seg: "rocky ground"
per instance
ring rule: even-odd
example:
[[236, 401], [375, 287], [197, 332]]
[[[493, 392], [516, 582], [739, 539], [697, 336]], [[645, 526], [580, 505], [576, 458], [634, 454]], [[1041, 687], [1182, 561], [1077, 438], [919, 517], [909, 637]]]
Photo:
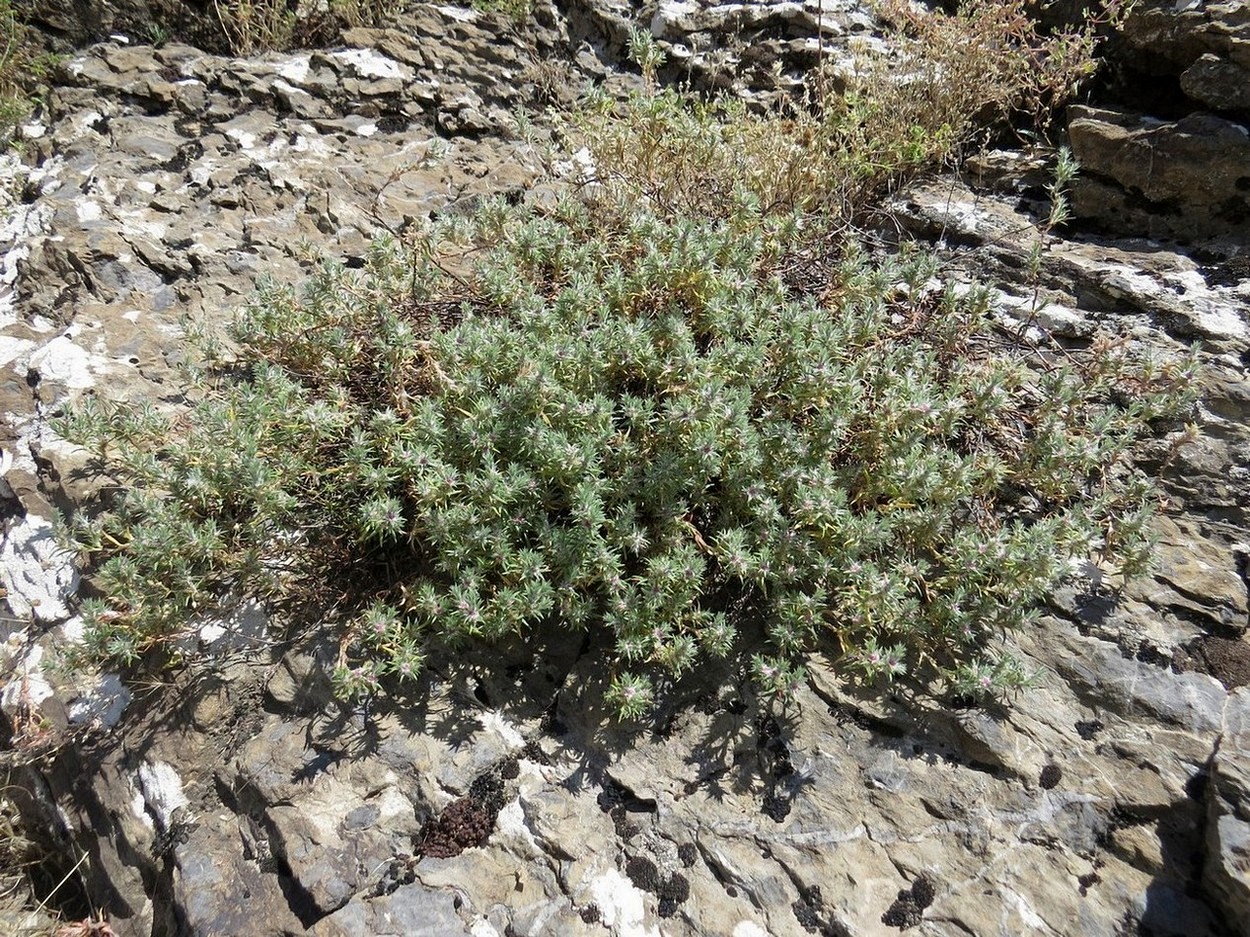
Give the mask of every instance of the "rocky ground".
[[[188, 322], [226, 320], [263, 275], [296, 282], [319, 252], [355, 265], [373, 236], [493, 193], [528, 190], [542, 174], [542, 142], [527, 142], [515, 115], [570, 99], [585, 80], [622, 88], [637, 80], [623, 62], [628, 27], [647, 24], [668, 50], [674, 77], [763, 97], [788, 90], [819, 55], [837, 56], [873, 29], [869, 13], [847, 0], [722, 5], [591, 1], [539, 5], [526, 27], [459, 7], [417, 4], [389, 29], [352, 29], [330, 50], [230, 59], [172, 42], [153, 49], [138, 29], [70, 55], [17, 155], [0, 162], [0, 436], [3, 440], [0, 569], [9, 610], [3, 703], [13, 750], [41, 756], [18, 772], [22, 806], [80, 871], [78, 895], [107, 910], [116, 935], [807, 935], [1237, 935], [1250, 919], [1250, 642], [1246, 641], [1250, 506], [1250, 174], [1250, 13], [1242, 3], [1140, 3], [1119, 40], [1116, 104], [1072, 108], [1068, 134], [1084, 170], [1074, 194], [1080, 223], [1063, 237], [1048, 236], [1040, 280], [1024, 283], [1044, 174], [1022, 153], [980, 156], [960, 179], [932, 180], [897, 195], [893, 214], [907, 234], [935, 244], [951, 277], [983, 276], [998, 284], [1001, 315], [1027, 324], [1038, 291], [1048, 302], [1034, 321], [1075, 343], [1102, 331], [1172, 351], [1199, 340], [1206, 368], [1197, 442], [1176, 449], [1165, 439], [1142, 457], [1164, 468], [1169, 501], [1153, 573], [1121, 590], [1093, 575], [1059, 591], [1019, 649], [1045, 676], [1010, 706], [945, 710], [926, 700], [859, 692], [817, 664], [787, 712], [763, 711], [747, 687], [691, 685], [641, 735], [606, 718], [593, 649], [554, 643], [438, 663], [419, 708], [336, 706], [324, 673], [334, 645], [321, 634], [274, 645], [258, 610], [200, 629], [206, 659], [161, 685], [71, 679], [45, 665], [75, 633], [76, 570], [52, 546], [51, 510], [85, 496], [80, 455], [57, 439], [46, 421], [67, 398], [89, 392], [125, 399], [179, 400], [179, 342]], [[139, 23], [152, 9], [139, 2], [97, 6], [96, 21], [62, 17], [47, 3], [44, 24], [81, 43]], [[1168, 93], [1130, 94], [1147, 79]]]

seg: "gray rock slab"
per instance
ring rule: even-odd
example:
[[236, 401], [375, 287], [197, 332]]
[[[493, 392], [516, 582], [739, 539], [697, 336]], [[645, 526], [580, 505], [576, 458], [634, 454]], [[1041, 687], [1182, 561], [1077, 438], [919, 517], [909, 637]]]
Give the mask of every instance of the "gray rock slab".
[[356, 898], [339, 910], [318, 922], [306, 932], [314, 937], [359, 937], [366, 934], [378, 937], [478, 937], [478, 932], [470, 930], [456, 913], [456, 897], [448, 892], [431, 889], [419, 884], [401, 885], [390, 894], [374, 898]]

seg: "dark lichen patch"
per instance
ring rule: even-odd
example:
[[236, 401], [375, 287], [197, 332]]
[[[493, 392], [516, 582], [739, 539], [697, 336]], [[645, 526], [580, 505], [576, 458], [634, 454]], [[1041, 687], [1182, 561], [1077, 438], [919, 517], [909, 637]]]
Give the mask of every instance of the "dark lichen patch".
[[536, 740], [531, 740], [526, 743], [521, 752], [519, 757], [524, 758], [539, 765], [546, 766], [550, 766], [552, 762]]
[[675, 914], [679, 906], [689, 898], [690, 892], [689, 881], [679, 873], [673, 873], [661, 884], [658, 894], [659, 899], [658, 913], [661, 918], [668, 918]]
[[694, 843], [687, 842], [679, 845], [677, 850], [679, 859], [685, 868], [691, 868], [695, 863], [697, 859], [697, 849]]
[[495, 770], [480, 774], [471, 784], [467, 795], [452, 802], [437, 816], [424, 825], [417, 848], [420, 855], [435, 858], [450, 858], [458, 855], [466, 849], [483, 844], [492, 832], [497, 817], [504, 804], [504, 793], [502, 781]]
[[626, 862], [626, 875], [637, 888], [656, 894], [660, 888], [661, 881], [658, 867], [652, 860], [644, 856], [633, 856]]
[[519, 763], [519, 759], [515, 757], [510, 757], [503, 762], [500, 768], [500, 777], [505, 780], [513, 780], [519, 777], [520, 770]]
[[919, 924], [923, 916], [923, 911], [933, 902], [935, 895], [935, 888], [930, 880], [922, 876], [915, 879], [909, 889], [899, 890], [896, 899], [883, 915], [881, 919], [884, 924], [905, 930]]
[[598, 923], [601, 918], [601, 913], [597, 904], [592, 903], [584, 907], [580, 910], [579, 915], [584, 923], [591, 924]]
[[1175, 669], [1182, 671], [1195, 671], [1209, 674], [1221, 682], [1228, 691], [1250, 684], [1250, 644], [1239, 638], [1228, 638], [1212, 635], [1206, 635], [1191, 642], [1177, 652], [1174, 659]]
[[792, 809], [789, 799], [773, 791], [768, 791], [762, 799], [761, 812], [775, 822], [779, 823], [783, 822]]
[[1078, 877], [1079, 892], [1082, 897], [1086, 896], [1091, 887], [1101, 881], [1099, 874], [1095, 870]]
[[1078, 721], [1073, 725], [1080, 738], [1087, 741], [1091, 741], [1105, 728], [1105, 724], [1099, 720]]
[[1039, 786], [1044, 790], [1048, 790], [1052, 789], [1058, 785], [1062, 779], [1062, 770], [1057, 764], [1049, 763], [1041, 769], [1038, 782]]

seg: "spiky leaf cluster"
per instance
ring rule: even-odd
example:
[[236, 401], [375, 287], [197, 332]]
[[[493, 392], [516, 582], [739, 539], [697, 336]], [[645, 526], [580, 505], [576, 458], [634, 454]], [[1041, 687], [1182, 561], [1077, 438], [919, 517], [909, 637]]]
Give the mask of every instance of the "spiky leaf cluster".
[[344, 655], [338, 683], [346, 692], [371, 691], [381, 678], [415, 676], [431, 643], [523, 635], [554, 624], [574, 632], [604, 628], [613, 638], [611, 700], [627, 715], [651, 705], [654, 679], [672, 679], [737, 646], [740, 606], [761, 615], [769, 638], [749, 666], [759, 685], [781, 693], [797, 679], [795, 660], [820, 648], [873, 678], [931, 667], [960, 686], [985, 676], [1011, 684], [1023, 671], [982, 659], [993, 636], [1026, 624], [1037, 599], [1092, 549], [1139, 561], [1153, 490], [1123, 459], [1152, 416], [1183, 403], [1184, 368], [1138, 365], [1108, 346], [1058, 360], [1002, 341], [991, 324], [988, 292], [939, 285], [933, 260], [921, 254], [875, 261], [852, 254], [812, 293], [793, 290], [781, 274], [786, 225], [676, 220], [640, 210], [618, 226], [605, 226], [572, 200], [548, 214], [493, 204], [450, 235], [479, 258], [470, 275], [446, 273], [433, 258], [448, 253], [447, 243], [413, 251], [382, 241], [360, 274], [328, 265], [303, 291], [269, 286], [238, 321], [236, 378], [217, 382], [182, 421], [88, 407], [66, 420], [66, 433], [108, 455], [130, 486], [114, 512], [78, 526], [80, 542], [101, 562], [98, 582], [108, 598], [89, 609], [100, 649], [127, 657], [178, 632], [188, 615], [234, 589], [274, 596], [350, 581]]

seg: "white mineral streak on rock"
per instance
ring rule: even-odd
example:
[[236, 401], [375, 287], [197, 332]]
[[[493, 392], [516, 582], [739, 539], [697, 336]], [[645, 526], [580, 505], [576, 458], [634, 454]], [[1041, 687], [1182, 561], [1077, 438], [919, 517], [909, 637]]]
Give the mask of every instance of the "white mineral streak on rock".
[[753, 922], [744, 920], [737, 924], [732, 933], [731, 937], [769, 937], [766, 931]]
[[265, 640], [268, 629], [268, 618], [262, 606], [254, 600], [249, 599], [234, 606], [224, 613], [199, 617], [190, 622], [189, 630], [195, 632], [202, 647], [209, 647], [216, 651], [223, 651], [255, 646], [257, 642]]
[[386, 79], [401, 79], [405, 77], [403, 68], [400, 63], [371, 49], [347, 49], [331, 53], [335, 58], [351, 67], [356, 74], [363, 78]]
[[594, 902], [600, 910], [602, 923], [620, 937], [660, 937], [660, 931], [645, 926], [644, 894], [627, 879], [614, 869], [610, 869], [590, 883], [590, 891]]
[[37, 372], [41, 380], [50, 380], [71, 389], [84, 389], [95, 385], [95, 374], [108, 370], [108, 364], [99, 360], [97, 356], [78, 346], [68, 332], [49, 342], [31, 354], [28, 363], [29, 369]]
[[237, 128], [231, 128], [226, 131], [226, 136], [234, 140], [244, 151], [255, 149], [256, 135], [250, 132]]
[[[1051, 930], [1045, 920], [1036, 912], [1028, 901], [1018, 892], [1005, 888], [1002, 892], [1004, 899], [1014, 905], [1021, 921], [1027, 925], [1032, 933], [1044, 933]], [[1008, 911], [1004, 909], [1003, 921], [1005, 930], [1010, 923], [1010, 919]]]
[[[37, 347], [36, 343], [27, 339], [21, 339], [8, 336], [0, 336], [0, 368], [24, 359]], [[0, 310], [2, 310], [4, 300], [0, 294]], [[0, 317], [2, 317], [2, 311], [0, 311]]]
[[525, 849], [534, 854], [542, 853], [542, 847], [535, 838], [525, 821], [525, 814], [519, 797], [514, 799], [503, 807], [497, 816], [496, 823], [498, 832], [504, 837], [514, 839]]
[[132, 812], [140, 821], [144, 826], [150, 830], [155, 829], [155, 825], [152, 818], [145, 809], [145, 800], [144, 795], [137, 785], [132, 783], [130, 786], [134, 794], [129, 798], [129, 805]]
[[445, 17], [457, 22], [471, 22], [477, 19], [479, 15], [477, 11], [469, 7], [443, 6], [438, 6], [436, 9]]
[[44, 167], [33, 171], [22, 164], [13, 153], [0, 154], [0, 328], [15, 322], [17, 318], [13, 294], [18, 274], [18, 265], [29, 257], [31, 239], [44, 232], [54, 213], [49, 205], [25, 205], [18, 197], [19, 190], [29, 181], [43, 188], [55, 178], [61, 164], [59, 156], [47, 161]]
[[[17, 717], [24, 711], [28, 712], [36, 709], [47, 699], [53, 695], [53, 690], [43, 673], [43, 647], [35, 643], [23, 654], [18, 649], [19, 658], [8, 681], [0, 692], [0, 708], [11, 718]], [[16, 644], [8, 644], [4, 657], [8, 655]]]
[[69, 617], [66, 601], [78, 588], [79, 575], [70, 556], [61, 550], [54, 537], [51, 522], [30, 514], [11, 528], [0, 546], [0, 581], [7, 593], [7, 602], [14, 615], [22, 619], [33, 618], [46, 622], [56, 622]]
[[311, 54], [305, 54], [293, 56], [278, 69], [278, 73], [281, 77], [294, 84], [301, 84], [306, 80], [310, 71], [310, 64]]
[[596, 178], [596, 168], [593, 157], [588, 148], [583, 147], [572, 154], [569, 160], [558, 160], [553, 165], [554, 172], [557, 176], [571, 179], [574, 183], [585, 184], [593, 182]]
[[162, 829], [169, 829], [175, 811], [187, 806], [189, 802], [183, 790], [182, 781], [174, 767], [162, 761], [149, 762], [145, 761], [139, 767], [137, 773], [138, 785], [142, 793], [146, 810], [155, 818]]
[[521, 749], [525, 744], [525, 740], [521, 733], [497, 711], [487, 711], [479, 714], [479, 721], [485, 731], [494, 733], [504, 740], [507, 746], [512, 749]]
[[132, 693], [122, 684], [118, 675], [110, 673], [99, 676], [91, 686], [70, 702], [67, 711], [71, 723], [92, 725], [105, 729], [110, 729], [116, 725], [132, 699]]
[[84, 199], [76, 203], [75, 208], [79, 223], [89, 223], [100, 219], [102, 215], [102, 210], [99, 203], [91, 199]]
[[1173, 288], [1150, 275], [1125, 265], [1109, 264], [1105, 269], [1105, 287], [1122, 297], [1131, 299], [1135, 296], [1149, 297], [1167, 301], [1185, 314], [1200, 331], [1217, 338], [1232, 339], [1250, 339], [1250, 330], [1244, 312], [1240, 312], [1233, 304], [1214, 295], [1206, 286], [1202, 275], [1193, 270], [1193, 277], [1174, 276], [1178, 288]]

